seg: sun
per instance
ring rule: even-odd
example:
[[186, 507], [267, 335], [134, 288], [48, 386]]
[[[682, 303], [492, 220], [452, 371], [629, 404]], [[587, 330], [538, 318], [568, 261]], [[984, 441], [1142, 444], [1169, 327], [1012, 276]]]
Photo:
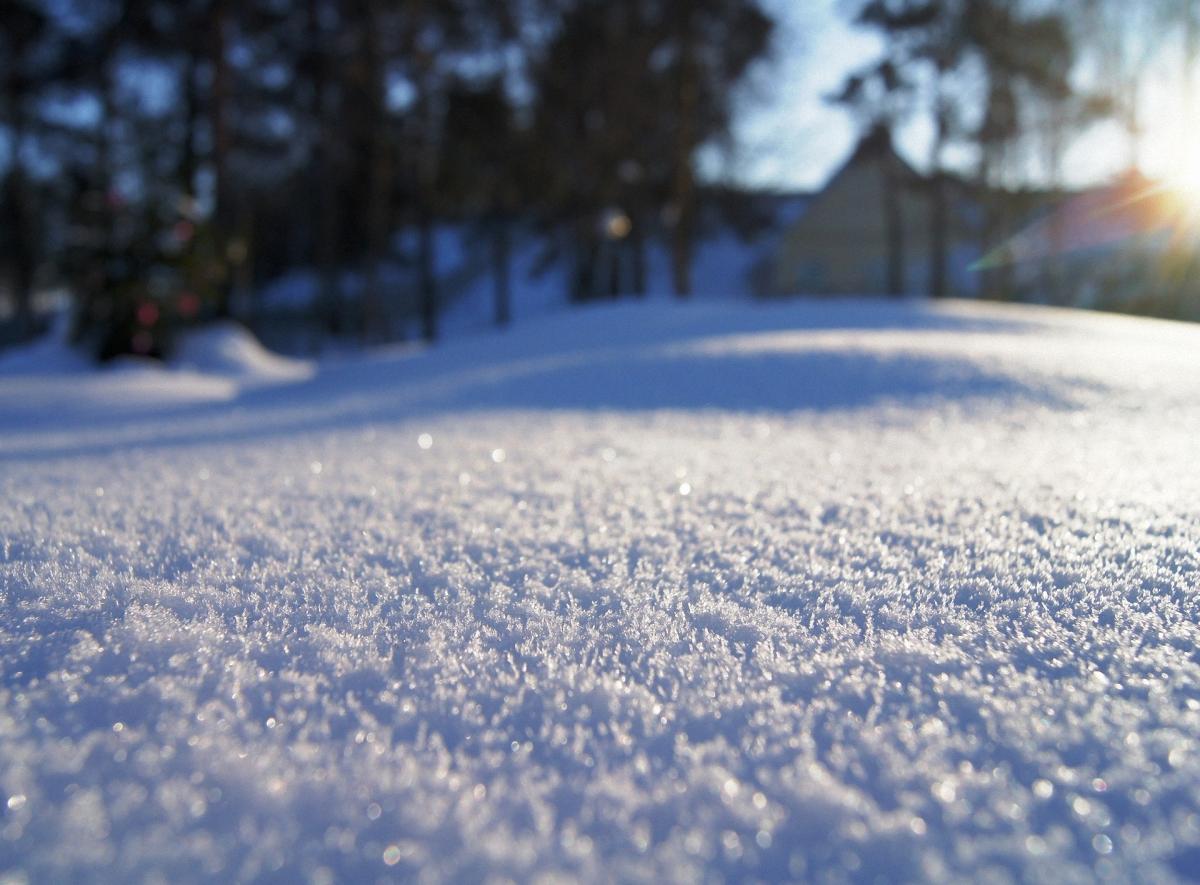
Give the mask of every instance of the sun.
[[1160, 183], [1174, 205], [1175, 210], [1191, 228], [1200, 227], [1200, 107], [1195, 97], [1185, 95], [1176, 84], [1164, 82], [1161, 88], [1147, 91], [1141, 111], [1142, 125], [1137, 161], [1150, 177]]
[[1200, 167], [1195, 160], [1191, 162], [1185, 162], [1167, 172], [1164, 177], [1165, 185], [1181, 204], [1181, 210], [1192, 223], [1200, 220]]
[[1187, 156], [1181, 154], [1176, 161], [1165, 165], [1159, 178], [1161, 191], [1165, 199], [1158, 202], [1161, 211], [1166, 213], [1165, 219], [1177, 238], [1181, 237], [1194, 244], [1200, 235], [1200, 164], [1195, 153]]

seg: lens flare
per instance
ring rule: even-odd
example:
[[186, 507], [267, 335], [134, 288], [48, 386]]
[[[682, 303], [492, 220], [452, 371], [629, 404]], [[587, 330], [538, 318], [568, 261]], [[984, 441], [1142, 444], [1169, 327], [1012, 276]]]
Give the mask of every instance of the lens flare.
[[977, 271], [1129, 246], [1158, 251], [1200, 243], [1200, 170], [1157, 183], [1136, 172], [1127, 173], [1109, 186], [1067, 197], [1005, 241], [985, 254], [972, 268]]
[[1191, 223], [1194, 229], [1200, 225], [1200, 168], [1189, 164], [1176, 170], [1167, 177], [1165, 185], [1174, 195], [1180, 204], [1179, 209]]

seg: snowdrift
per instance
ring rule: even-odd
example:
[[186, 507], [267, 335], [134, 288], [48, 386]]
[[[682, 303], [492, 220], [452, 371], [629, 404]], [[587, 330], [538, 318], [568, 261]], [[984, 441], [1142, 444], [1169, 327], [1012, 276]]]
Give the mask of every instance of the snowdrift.
[[172, 365], [200, 373], [232, 379], [245, 388], [282, 382], [304, 380], [312, 376], [314, 368], [310, 362], [284, 357], [266, 350], [248, 330], [236, 323], [226, 322], [209, 326], [189, 333], [180, 341], [171, 361]]

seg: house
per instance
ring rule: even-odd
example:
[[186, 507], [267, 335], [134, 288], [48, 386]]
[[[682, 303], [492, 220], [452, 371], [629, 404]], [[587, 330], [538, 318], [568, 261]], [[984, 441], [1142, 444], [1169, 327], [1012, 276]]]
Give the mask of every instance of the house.
[[[942, 179], [946, 211], [945, 294], [960, 297], [983, 296], [1200, 319], [1200, 201], [1131, 171], [1102, 186], [1076, 191], [1034, 188], [981, 191], [953, 175]], [[895, 150], [887, 129], [877, 128], [863, 137], [849, 158], [799, 214], [787, 219], [755, 269], [753, 284], [759, 295], [926, 295], [931, 293], [933, 188], [930, 179], [912, 168]]]
[[[862, 139], [848, 160], [813, 198], [803, 214], [784, 229], [776, 245], [756, 273], [756, 287], [765, 297], [796, 294], [923, 295], [931, 292], [931, 218], [933, 207], [931, 180], [914, 170], [895, 150], [888, 129], [878, 126]], [[969, 268], [980, 258], [981, 212], [962, 184], [949, 178], [945, 186], [947, 211], [946, 284], [947, 294], [968, 295], [978, 292], [979, 281]]]

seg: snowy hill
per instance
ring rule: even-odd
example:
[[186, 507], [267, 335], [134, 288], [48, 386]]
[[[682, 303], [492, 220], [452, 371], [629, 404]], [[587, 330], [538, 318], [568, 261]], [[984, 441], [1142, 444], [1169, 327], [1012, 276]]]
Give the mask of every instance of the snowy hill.
[[1200, 870], [1200, 475], [1194, 466], [1200, 430], [1200, 327], [1032, 308], [843, 301], [772, 305], [659, 303], [562, 312], [499, 333], [327, 362], [244, 383], [243, 368], [263, 364], [248, 342], [210, 341], [191, 369], [89, 371], [45, 357], [0, 365], [0, 877], [38, 881], [329, 881], [534, 879], [633, 880], [1184, 880]]

